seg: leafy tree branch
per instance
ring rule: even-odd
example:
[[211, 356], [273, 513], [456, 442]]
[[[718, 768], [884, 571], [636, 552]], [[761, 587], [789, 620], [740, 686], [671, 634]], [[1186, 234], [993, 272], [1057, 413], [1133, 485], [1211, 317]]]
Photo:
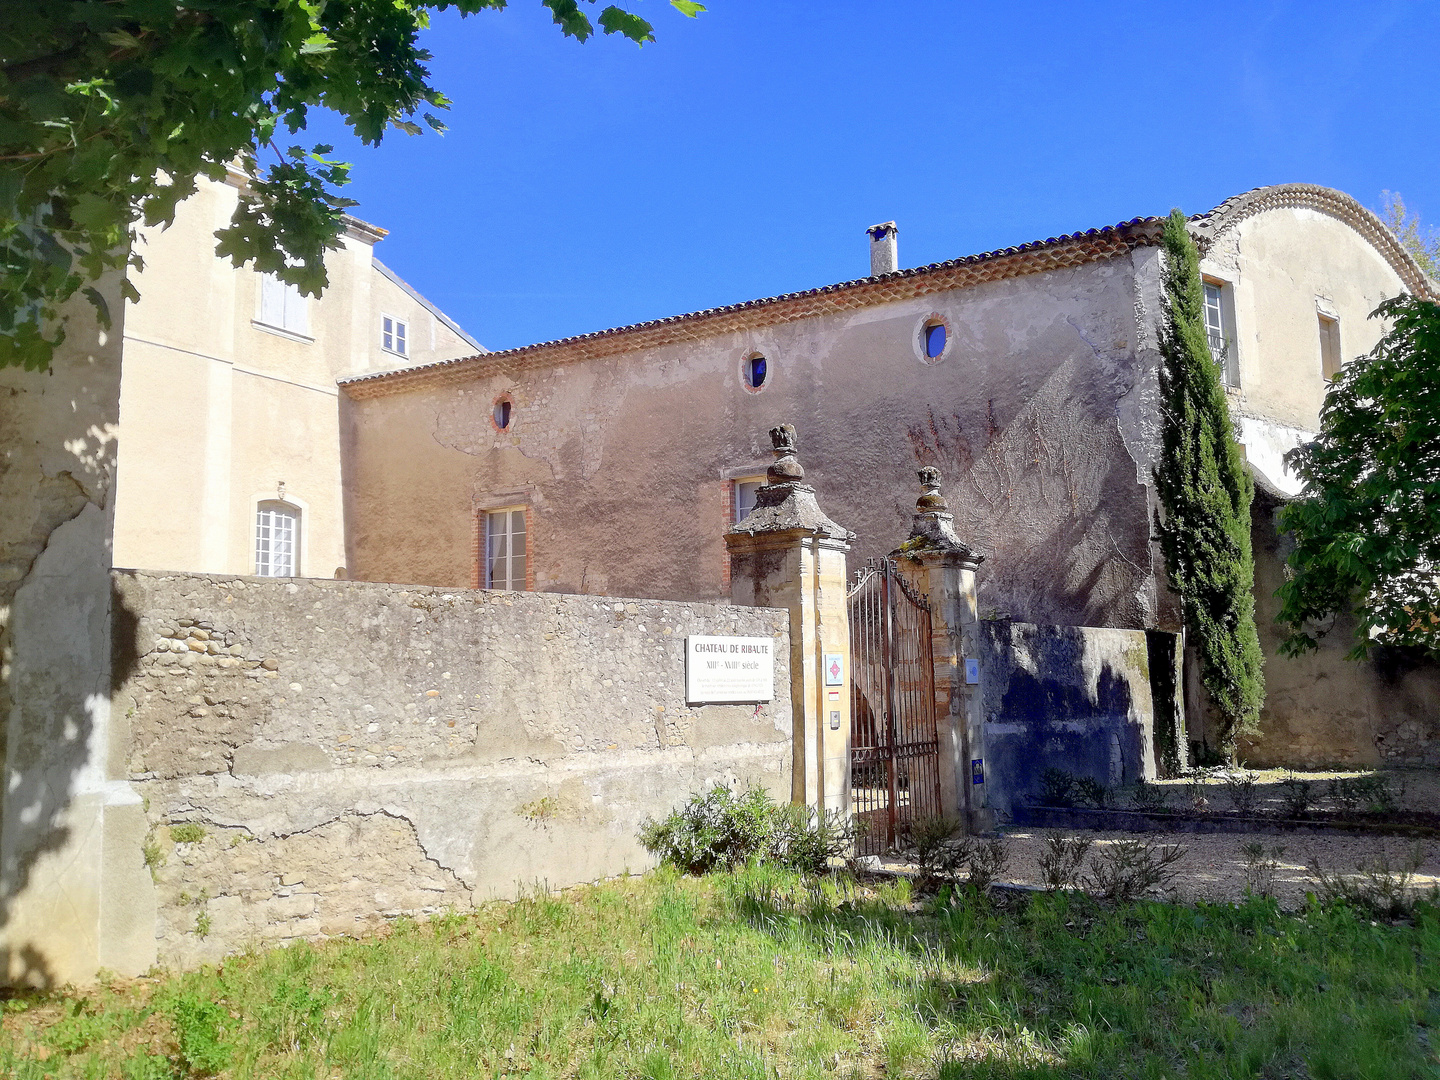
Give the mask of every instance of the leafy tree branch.
[[1354, 658], [1365, 657], [1378, 643], [1419, 649], [1440, 660], [1440, 304], [1404, 295], [1383, 302], [1372, 316], [1394, 323], [1370, 354], [1345, 363], [1331, 386], [1322, 407], [1320, 435], [1286, 455], [1287, 464], [1305, 483], [1302, 497], [1284, 509], [1280, 526], [1292, 534], [1296, 545], [1288, 560], [1290, 576], [1280, 590], [1280, 620], [1291, 628], [1281, 650], [1294, 656], [1315, 648], [1339, 615], [1355, 614]]
[[[433, 11], [456, 9], [463, 15], [507, 7], [507, 0], [184, 0], [47, 0], [0, 7], [0, 364], [45, 369], [64, 335], [59, 306], [83, 289], [105, 325], [110, 315], [93, 283], [104, 274], [143, 264], [133, 245], [138, 226], [170, 223], [179, 202], [194, 192], [198, 175], [221, 181], [234, 166], [246, 177], [233, 221], [217, 233], [217, 253], [278, 276], [314, 296], [327, 285], [323, 253], [339, 245], [349, 200], [341, 195], [350, 167], [330, 157], [332, 147], [286, 145], [315, 107], [331, 109], [369, 146], [391, 131], [445, 130], [438, 116], [450, 103], [429, 81], [428, 54], [417, 42]], [[583, 42], [599, 31], [643, 43], [654, 40], [651, 23], [616, 5], [604, 7], [593, 23], [580, 0], [541, 0], [562, 33]], [[671, 0], [672, 6], [692, 18], [705, 9], [689, 0]], [[276, 146], [278, 161], [262, 168], [260, 152]], [[134, 287], [122, 280], [122, 293], [134, 300]]]

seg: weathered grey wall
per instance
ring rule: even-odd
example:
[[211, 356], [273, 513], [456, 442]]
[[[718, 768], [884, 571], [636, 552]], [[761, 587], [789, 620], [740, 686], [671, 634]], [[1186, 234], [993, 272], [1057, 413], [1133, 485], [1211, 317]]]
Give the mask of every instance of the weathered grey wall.
[[113, 899], [108, 885], [144, 882], [143, 868], [125, 856], [144, 833], [139, 798], [112, 768], [109, 706], [109, 577], [114, 468], [124, 312], [117, 274], [96, 282], [115, 319], [109, 331], [100, 329], [88, 301], [78, 296], [65, 308], [67, 336], [47, 373], [0, 369], [0, 758], [4, 764], [0, 800], [0, 980], [46, 985], [90, 978], [98, 966], [137, 975], [154, 960], [143, 887], [134, 904]]
[[[761, 784], [785, 801], [790, 797], [791, 717], [787, 612], [761, 608], [307, 580], [292, 581], [116, 571], [117, 653], [130, 674], [116, 692], [114, 714], [128, 726], [124, 769], [146, 795], [157, 882], [159, 959], [179, 966], [212, 959], [245, 943], [357, 931], [382, 917], [505, 896], [536, 881], [560, 886], [651, 866], [634, 835], [644, 816], [666, 814], [691, 792], [718, 781]], [[686, 707], [684, 700], [683, 638], [693, 633], [763, 636], [776, 639], [776, 699], [768, 705]], [[175, 825], [196, 822], [207, 831], [199, 842], [174, 843]]]
[[985, 718], [986, 776], [990, 806], [1003, 816], [1016, 801], [1035, 798], [1043, 770], [1051, 767], [1113, 787], [1155, 777], [1153, 712], [1147, 639], [1144, 631], [987, 621], [981, 623], [981, 701]]
[[[1155, 389], [1153, 358], [1141, 340], [1150, 331], [1136, 310], [1136, 260], [1148, 267], [1155, 253], [1143, 248], [1134, 254], [744, 331], [718, 332], [686, 342], [556, 365], [485, 368], [463, 381], [342, 402], [352, 577], [461, 586], [475, 583], [477, 512], [492, 506], [527, 503], [532, 509], [531, 550], [538, 590], [693, 599], [725, 596], [726, 477], [762, 474], [769, 459], [764, 432], [783, 421], [799, 427], [801, 459], [827, 513], [858, 534], [850, 565], [889, 551], [909, 530], [917, 465], [940, 467], [960, 535], [992, 557], [981, 583], [980, 606], [1039, 621], [1136, 626], [1162, 621], [1152, 566], [1147, 486], [1154, 433], [1144, 420]], [[936, 314], [950, 321], [951, 345], [938, 362], [923, 363], [916, 342], [922, 324]], [[757, 393], [742, 383], [742, 362], [755, 350], [767, 356], [770, 376]], [[492, 403], [503, 392], [514, 399], [511, 429], [500, 433], [491, 422]], [[642, 505], [660, 533], [636, 530], [624, 508]]]
[[1257, 495], [1252, 514], [1252, 544], [1256, 559], [1256, 617], [1266, 661], [1266, 701], [1261, 713], [1259, 737], [1241, 737], [1238, 756], [1247, 763], [1258, 766], [1440, 766], [1440, 665], [1381, 647], [1366, 661], [1348, 661], [1344, 656], [1353, 646], [1353, 621], [1340, 618], [1316, 651], [1297, 658], [1280, 656], [1277, 645], [1285, 634], [1275, 621], [1281, 605], [1275, 594], [1284, 580], [1284, 563], [1291, 545], [1276, 529], [1277, 501], [1263, 493]]

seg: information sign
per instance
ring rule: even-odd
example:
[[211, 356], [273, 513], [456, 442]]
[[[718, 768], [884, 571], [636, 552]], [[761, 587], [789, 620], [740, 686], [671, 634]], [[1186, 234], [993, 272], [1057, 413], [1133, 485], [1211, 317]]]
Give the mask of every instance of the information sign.
[[765, 637], [691, 636], [686, 637], [686, 698], [688, 704], [770, 702], [773, 697], [774, 673], [773, 639]]

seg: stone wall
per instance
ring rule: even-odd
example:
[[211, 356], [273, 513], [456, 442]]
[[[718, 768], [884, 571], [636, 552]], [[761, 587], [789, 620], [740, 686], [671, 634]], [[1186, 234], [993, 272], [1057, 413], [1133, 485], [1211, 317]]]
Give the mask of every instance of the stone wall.
[[1078, 777], [1089, 777], [1111, 787], [1156, 777], [1154, 726], [1149, 650], [1145, 631], [987, 621], [981, 623], [981, 697], [985, 726], [985, 777], [990, 805], [1003, 818], [1016, 801], [1034, 801], [1045, 768], [1056, 768]]
[[1252, 541], [1256, 562], [1256, 620], [1266, 658], [1266, 699], [1260, 717], [1260, 734], [1239, 739], [1239, 757], [1252, 766], [1440, 767], [1440, 664], [1398, 650], [1377, 648], [1369, 660], [1355, 661], [1344, 658], [1354, 644], [1354, 623], [1347, 618], [1337, 619], [1317, 650], [1300, 657], [1281, 656], [1277, 648], [1285, 632], [1275, 621], [1281, 605], [1275, 594], [1283, 582], [1291, 543], [1275, 526], [1280, 504], [1274, 497], [1260, 491], [1252, 509]]
[[[246, 943], [357, 932], [386, 917], [507, 896], [535, 883], [560, 886], [650, 867], [651, 861], [634, 837], [643, 817], [666, 813], [694, 791], [718, 781], [761, 784], [786, 801], [792, 784], [788, 613], [764, 608], [310, 580], [293, 581], [117, 571], [114, 580], [117, 660], [116, 722], [127, 724], [124, 769], [147, 799], [149, 860], [154, 870], [159, 961], [179, 967], [213, 959]], [[764, 636], [776, 639], [775, 699], [766, 705], [685, 706], [682, 639], [692, 633]]]
[[146, 911], [103, 900], [104, 883], [146, 878], [122, 857], [144, 834], [140, 799], [110, 767], [109, 656], [109, 571], [122, 334], [127, 306], [120, 294], [120, 276], [112, 273], [95, 283], [114, 318], [108, 330], [99, 327], [89, 301], [78, 295], [63, 308], [67, 333], [47, 372], [0, 368], [0, 763], [0, 979], [46, 986], [89, 977], [100, 967], [142, 972], [152, 957]]

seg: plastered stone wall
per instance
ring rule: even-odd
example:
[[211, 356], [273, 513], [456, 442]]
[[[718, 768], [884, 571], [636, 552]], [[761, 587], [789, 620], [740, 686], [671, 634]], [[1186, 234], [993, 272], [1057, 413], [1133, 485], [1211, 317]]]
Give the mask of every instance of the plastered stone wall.
[[1266, 662], [1267, 697], [1260, 718], [1260, 733], [1239, 739], [1239, 757], [1248, 764], [1260, 766], [1440, 767], [1440, 664], [1395, 650], [1378, 648], [1368, 660], [1356, 661], [1344, 658], [1354, 644], [1354, 622], [1347, 618], [1338, 619], [1315, 651], [1299, 657], [1282, 656], [1277, 648], [1285, 632], [1275, 621], [1281, 605], [1276, 593], [1285, 579], [1285, 561], [1293, 545], [1277, 528], [1278, 501], [1262, 493], [1253, 505], [1252, 544], [1256, 559], [1256, 618]]
[[[851, 566], [887, 552], [909, 532], [915, 468], [935, 464], [945, 476], [959, 533], [992, 557], [981, 583], [980, 606], [1027, 619], [1095, 625], [1145, 625], [1167, 619], [1152, 563], [1148, 479], [1155, 445], [1152, 313], [1137, 310], [1137, 273], [1154, 279], [1153, 252], [1130, 255], [750, 330], [699, 334], [692, 340], [560, 364], [497, 364], [462, 380], [383, 396], [341, 399], [351, 577], [448, 585], [475, 583], [478, 513], [495, 506], [526, 505], [533, 511], [529, 547], [538, 590], [705, 600], [726, 595], [728, 478], [763, 475], [770, 459], [765, 433], [779, 423], [794, 422], [807, 474], [828, 514], [857, 533]], [[916, 344], [922, 326], [937, 316], [948, 321], [951, 342], [940, 359], [926, 363]], [[642, 503], [663, 528], [663, 542], [635, 530], [621, 508]], [[745, 385], [742, 363], [755, 352], [768, 358], [768, 375], [758, 392]], [[500, 432], [490, 418], [500, 395], [513, 399], [511, 426]]]
[[[792, 779], [788, 613], [767, 608], [306, 580], [295, 581], [119, 571], [114, 574], [118, 683], [113, 712], [126, 727], [124, 770], [147, 800], [147, 852], [156, 882], [158, 959], [179, 967], [210, 960], [248, 943], [357, 932], [384, 918], [512, 895], [536, 882], [556, 887], [650, 867], [634, 835], [645, 816], [666, 814], [694, 791], [716, 782], [759, 784], [788, 801]], [[682, 639], [694, 633], [771, 637], [776, 641], [776, 699], [767, 705], [685, 706]]]
[[1114, 787], [1156, 777], [1154, 718], [1149, 650], [1145, 632], [1110, 628], [1035, 625], [1001, 621], [981, 621], [978, 634], [981, 659], [980, 701], [985, 720], [986, 782], [990, 807], [1005, 816], [1015, 802], [1036, 799], [1043, 770], [1052, 767]]

